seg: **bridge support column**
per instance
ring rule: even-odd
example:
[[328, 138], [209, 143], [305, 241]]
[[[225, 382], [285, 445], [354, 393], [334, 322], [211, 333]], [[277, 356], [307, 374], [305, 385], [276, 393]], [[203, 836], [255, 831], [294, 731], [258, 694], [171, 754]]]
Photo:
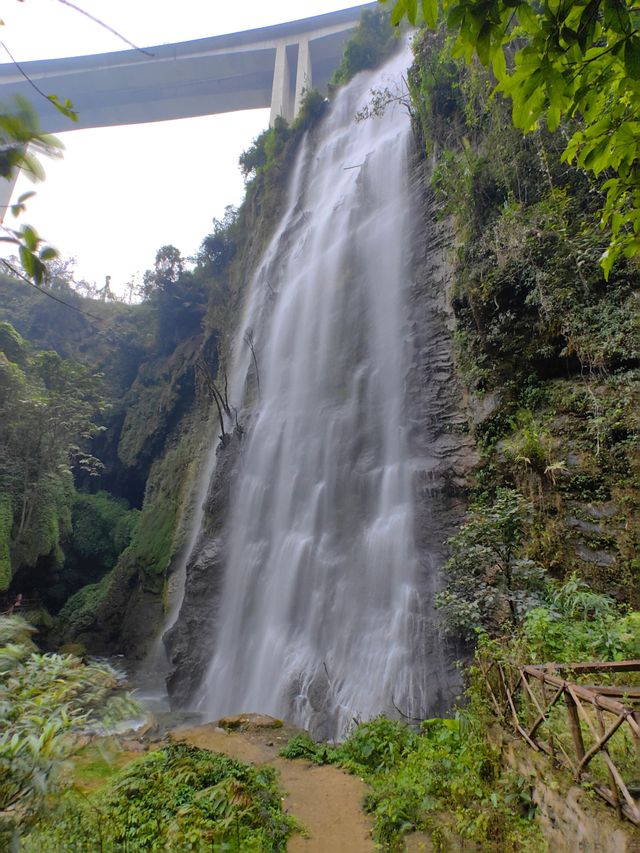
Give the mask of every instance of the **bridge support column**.
[[294, 110], [294, 117], [298, 114], [304, 93], [312, 88], [312, 70], [309, 39], [302, 39], [298, 45], [298, 54], [295, 93]]
[[290, 81], [290, 72], [287, 54], [287, 46], [284, 42], [277, 44], [271, 102], [270, 126], [273, 126], [276, 118], [280, 115], [289, 122], [293, 120], [292, 95]]

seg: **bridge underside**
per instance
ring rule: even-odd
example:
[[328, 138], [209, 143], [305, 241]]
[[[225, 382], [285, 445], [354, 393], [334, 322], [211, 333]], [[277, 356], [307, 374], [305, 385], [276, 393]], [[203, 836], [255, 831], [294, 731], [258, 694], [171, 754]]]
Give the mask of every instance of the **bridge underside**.
[[[22, 63], [20, 69], [13, 63], [0, 65], [0, 109], [10, 109], [14, 97], [20, 96], [30, 101], [38, 116], [42, 132], [53, 133], [81, 129], [143, 123], [271, 107], [271, 124], [279, 115], [291, 122], [298, 110], [304, 90], [312, 88], [323, 89], [340, 62], [345, 45], [363, 10], [377, 8], [378, 4], [374, 2], [327, 14], [260, 29], [137, 50]], [[61, 99], [69, 99], [78, 115], [78, 121], [73, 123], [59, 112], [47, 99], [36, 95], [30, 81], [46, 94], [54, 93]], [[0, 178], [0, 224], [9, 205], [17, 173], [11, 182]]]
[[73, 125], [45, 99], [34, 96], [34, 90], [13, 64], [0, 65], [0, 104], [7, 105], [17, 94], [26, 98], [34, 105], [43, 131], [55, 133], [76, 129], [112, 126], [184, 118], [258, 108], [272, 108], [272, 120], [279, 114], [291, 121], [297, 110], [302, 90], [311, 87], [323, 89], [340, 61], [345, 44], [363, 9], [377, 7], [376, 2], [362, 6], [262, 29], [146, 49], [149, 53], [132, 50], [83, 57], [23, 63], [24, 72], [43, 91], [71, 101], [80, 119]]

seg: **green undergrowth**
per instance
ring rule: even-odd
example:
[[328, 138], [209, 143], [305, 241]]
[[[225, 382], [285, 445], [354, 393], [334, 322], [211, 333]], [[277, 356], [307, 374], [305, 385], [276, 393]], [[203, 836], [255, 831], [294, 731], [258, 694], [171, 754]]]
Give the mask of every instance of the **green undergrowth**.
[[69, 768], [69, 774], [73, 784], [80, 792], [87, 793], [97, 790], [109, 782], [121, 771], [123, 767], [140, 757], [139, 753], [133, 753], [123, 750], [116, 738], [106, 737], [91, 742], [74, 754], [72, 762]]
[[120, 720], [139, 713], [139, 707], [122, 692], [122, 676], [106, 662], [84, 662], [72, 655], [42, 654], [31, 641], [36, 629], [16, 615], [0, 617], [0, 850], [19, 849], [18, 837], [27, 835], [39, 820], [47, 815], [52, 803], [68, 786], [68, 762], [79, 747], [78, 735], [103, 732]]
[[180, 545], [180, 522], [185, 513], [185, 506], [196, 475], [201, 449], [197, 447], [197, 436], [192, 433], [183, 436], [181, 440], [172, 442], [161, 459], [157, 460], [152, 467], [145, 496], [145, 501], [137, 529], [132, 541], [131, 556], [138, 562], [141, 571], [149, 578], [163, 578], [173, 557]]
[[[336, 764], [361, 777], [371, 787], [363, 805], [374, 821], [374, 837], [384, 850], [404, 850], [404, 836], [417, 831], [428, 834], [437, 850], [458, 849], [465, 841], [485, 851], [543, 851], [548, 848], [536, 822], [531, 780], [505, 768], [501, 761], [500, 746], [488, 737], [489, 730], [497, 723], [486, 682], [476, 661], [466, 669], [465, 707], [451, 719], [424, 720], [418, 730], [383, 717], [358, 725], [341, 745], [315, 743], [306, 733], [293, 738], [281, 752], [282, 757], [306, 760], [316, 764]], [[537, 601], [518, 590], [517, 600], [527, 604], [512, 623], [507, 605], [502, 610], [505, 622], [500, 626], [500, 637], [492, 640], [484, 629], [478, 635], [478, 656], [484, 661], [499, 661], [508, 668], [514, 662], [536, 663], [639, 659], [640, 655], [640, 614], [616, 603], [611, 597], [593, 591], [580, 577], [573, 575], [561, 584], [551, 580], [538, 590]], [[609, 752], [628, 784], [637, 774], [637, 755], [629, 727], [623, 727], [610, 738]], [[570, 755], [573, 749], [572, 733], [563, 703], [552, 707], [542, 725], [538, 724], [538, 736], [561, 745]], [[638, 676], [627, 672], [596, 675], [599, 684], [638, 687]], [[520, 719], [533, 726], [539, 710], [520, 695], [515, 698]], [[589, 770], [595, 780], [608, 785], [607, 768], [601, 756], [594, 757]], [[471, 628], [470, 611], [459, 604], [448, 617], [464, 618], [462, 625], [445, 622], [449, 629]], [[481, 579], [470, 577], [468, 588], [459, 590], [462, 602], [472, 588], [476, 606], [482, 607]], [[584, 741], [588, 749], [594, 740], [588, 725], [581, 720]], [[506, 600], [509, 591], [504, 585], [490, 590], [492, 605], [496, 594]], [[484, 559], [472, 545], [468, 550], [479, 559]], [[451, 605], [446, 599], [439, 604], [444, 610]], [[498, 682], [492, 688], [500, 695]]]
[[91, 853], [96, 850], [114, 851], [119, 850], [153, 851], [168, 850], [283, 851], [289, 836], [298, 828], [294, 821], [282, 811], [282, 801], [275, 770], [267, 766], [257, 767], [205, 750], [179, 743], [169, 743], [131, 763], [114, 775], [105, 772], [106, 782], [100, 790], [90, 794], [70, 791], [47, 820], [42, 822], [24, 841], [24, 851]]
[[364, 808], [374, 819], [374, 839], [385, 850], [404, 850], [404, 836], [419, 830], [429, 834], [436, 849], [445, 850], [460, 839], [477, 844], [481, 850], [508, 851], [539, 851], [546, 849], [533, 818], [534, 812], [526, 780], [501, 770], [498, 752], [488, 743], [484, 735], [487, 718], [484, 711], [462, 711], [453, 719], [425, 720], [417, 732], [404, 723], [380, 717], [357, 726], [344, 743], [337, 746], [315, 743], [306, 734], [294, 737], [280, 753], [287, 758], [302, 758], [319, 764], [334, 763], [363, 778], [371, 788], [364, 801]]
[[67, 600], [57, 616], [56, 626], [62, 642], [73, 642], [82, 638], [86, 631], [91, 631], [95, 624], [98, 613], [107, 592], [112, 579], [112, 573], [108, 573], [97, 583], [85, 585]]
[[[448, 259], [454, 274], [449, 298], [455, 322], [454, 351], [457, 377], [467, 392], [470, 430], [482, 460], [468, 480], [470, 507], [461, 533], [478, 533], [478, 521], [484, 517], [485, 537], [452, 542], [460, 571], [450, 573], [449, 612], [459, 606], [458, 623], [466, 622], [468, 638], [480, 627], [497, 634], [518, 608], [535, 605], [534, 581], [564, 581], [575, 575], [619, 604], [640, 608], [640, 354], [639, 271], [635, 263], [619, 258], [606, 281], [599, 261], [609, 242], [598, 221], [604, 198], [587, 173], [562, 161], [563, 138], [576, 129], [571, 123], [552, 134], [542, 127], [524, 136], [512, 126], [510, 104], [495, 93], [490, 71], [456, 57], [451, 38], [444, 31], [420, 31], [414, 42], [414, 63], [407, 77], [415, 130], [425, 162], [425, 181], [432, 215], [448, 222], [452, 238]], [[511, 555], [505, 563], [503, 550], [492, 563], [488, 519], [500, 513], [505, 489], [524, 507], [520, 530], [510, 543]], [[456, 584], [464, 583], [462, 550], [486, 605], [482, 612], [458, 594]], [[499, 586], [512, 586], [508, 597], [495, 595]]]

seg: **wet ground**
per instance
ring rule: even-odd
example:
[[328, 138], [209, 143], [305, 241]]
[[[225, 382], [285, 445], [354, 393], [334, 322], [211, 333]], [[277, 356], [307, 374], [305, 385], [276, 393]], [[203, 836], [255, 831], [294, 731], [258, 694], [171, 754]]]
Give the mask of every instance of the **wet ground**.
[[250, 726], [238, 731], [228, 731], [213, 722], [173, 732], [173, 737], [201, 748], [223, 753], [232, 757], [255, 764], [269, 764], [277, 769], [284, 794], [284, 808], [304, 826], [307, 836], [296, 835], [288, 843], [287, 850], [291, 853], [370, 853], [375, 849], [371, 837], [372, 824], [362, 810], [361, 805], [367, 789], [361, 780], [332, 766], [317, 766], [302, 760], [281, 759], [277, 753], [298, 730], [286, 728], [267, 728]]

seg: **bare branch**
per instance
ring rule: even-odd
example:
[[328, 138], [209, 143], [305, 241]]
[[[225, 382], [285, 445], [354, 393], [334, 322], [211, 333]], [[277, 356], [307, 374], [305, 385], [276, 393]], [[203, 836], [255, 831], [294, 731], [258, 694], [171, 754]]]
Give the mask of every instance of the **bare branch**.
[[391, 700], [393, 706], [404, 719], [419, 723], [423, 722], [423, 718], [418, 718], [412, 717], [406, 714], [399, 708], [395, 702], [393, 694]]
[[255, 351], [255, 345], [253, 331], [254, 330], [248, 329], [244, 337], [244, 341], [249, 346], [256, 371], [256, 379], [258, 396], [259, 400], [261, 396], [259, 371], [257, 359]]
[[72, 9], [108, 31], [132, 48], [150, 57], [155, 56], [152, 52], [139, 47], [133, 43], [123, 35], [100, 19], [68, 0], [58, 0], [58, 2]]

